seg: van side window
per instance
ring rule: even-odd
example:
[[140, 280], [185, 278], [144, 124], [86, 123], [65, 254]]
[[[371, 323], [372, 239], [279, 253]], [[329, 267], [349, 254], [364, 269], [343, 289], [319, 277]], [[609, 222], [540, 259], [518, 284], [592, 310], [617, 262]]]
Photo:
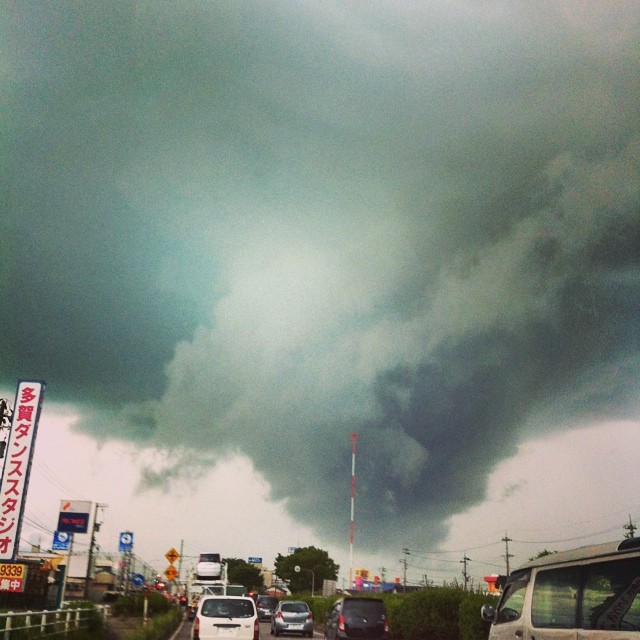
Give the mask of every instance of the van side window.
[[529, 580], [529, 572], [518, 575], [514, 575], [506, 585], [498, 609], [496, 623], [502, 623], [517, 620], [522, 615], [527, 584]]
[[636, 631], [640, 630], [640, 598], [638, 594], [640, 590], [640, 558], [635, 558], [620, 561], [588, 565], [584, 591], [581, 626], [585, 629], [620, 630], [629, 630]]
[[580, 584], [580, 571], [578, 567], [565, 568], [542, 571], [537, 572], [533, 589], [531, 609], [531, 622], [534, 627], [543, 628], [562, 628], [566, 629], [575, 628], [576, 624], [576, 615], [577, 595]]

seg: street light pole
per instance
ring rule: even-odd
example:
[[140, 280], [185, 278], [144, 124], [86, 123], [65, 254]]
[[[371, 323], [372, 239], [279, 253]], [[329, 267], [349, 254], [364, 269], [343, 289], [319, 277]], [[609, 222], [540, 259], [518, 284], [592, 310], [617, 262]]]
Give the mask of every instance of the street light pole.
[[301, 567], [297, 565], [294, 568], [295, 572], [298, 573], [302, 570], [310, 572], [312, 576], [312, 582], [311, 595], [312, 599], [314, 597], [315, 577], [313, 570]]

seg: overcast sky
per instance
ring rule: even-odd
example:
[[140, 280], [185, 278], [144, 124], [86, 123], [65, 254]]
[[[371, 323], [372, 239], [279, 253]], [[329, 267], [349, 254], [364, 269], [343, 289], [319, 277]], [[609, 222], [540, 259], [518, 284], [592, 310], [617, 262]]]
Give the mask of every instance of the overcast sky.
[[[0, 97], [2, 112], [0, 383], [9, 397], [20, 377], [47, 381], [43, 422], [58, 435], [38, 442], [35, 469], [42, 460], [62, 493], [39, 523], [56, 523], [58, 500], [77, 496], [111, 504], [106, 513], [115, 531], [135, 528], [137, 549], [157, 558], [182, 538], [190, 549], [269, 558], [293, 545], [316, 544], [333, 551], [346, 569], [350, 509], [351, 433], [357, 432], [356, 550], [362, 560], [395, 566], [408, 548], [416, 571], [437, 574], [428, 552], [452, 550], [448, 575], [461, 575], [458, 563], [470, 541], [486, 561], [477, 576], [504, 565], [502, 536], [533, 542], [533, 549], [621, 537], [625, 520], [640, 516], [638, 457], [626, 455], [638, 441], [640, 312], [640, 5], [634, 0], [426, 0], [419, 2], [164, 2], [133, 0], [110, 2], [14, 2], [1, 5]], [[44, 477], [30, 486], [29, 509], [53, 488]]]

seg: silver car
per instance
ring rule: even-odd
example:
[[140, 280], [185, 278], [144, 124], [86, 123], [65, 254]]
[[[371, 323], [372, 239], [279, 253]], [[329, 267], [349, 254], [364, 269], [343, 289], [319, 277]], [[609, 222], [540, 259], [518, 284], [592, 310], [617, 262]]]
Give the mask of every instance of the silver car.
[[313, 637], [314, 624], [313, 615], [307, 603], [303, 601], [299, 601], [287, 600], [289, 601], [280, 601], [271, 619], [271, 625], [270, 634], [277, 636], [287, 633], [294, 633], [309, 637]]

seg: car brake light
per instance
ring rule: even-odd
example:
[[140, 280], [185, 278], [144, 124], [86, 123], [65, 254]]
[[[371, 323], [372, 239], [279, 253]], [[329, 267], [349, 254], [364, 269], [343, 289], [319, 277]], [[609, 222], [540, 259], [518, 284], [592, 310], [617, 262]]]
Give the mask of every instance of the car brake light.
[[388, 617], [385, 617], [384, 623], [384, 627], [385, 633], [389, 633], [389, 622]]
[[[260, 640], [260, 631], [259, 620], [257, 617], [254, 621], [254, 631], [253, 636], [254, 640]], [[196, 640], [195, 637], [194, 640]]]
[[199, 618], [195, 617], [193, 624], [193, 640], [199, 640]]
[[278, 611], [276, 615], [277, 618], [283, 619], [283, 616], [281, 611]]
[[343, 614], [341, 613], [339, 616], [338, 623], [338, 627], [339, 631], [344, 632], [345, 630], [345, 619]]
[[309, 612], [308, 617], [307, 615], [307, 620], [313, 621], [311, 620], [313, 620], [313, 616], [312, 612]]

